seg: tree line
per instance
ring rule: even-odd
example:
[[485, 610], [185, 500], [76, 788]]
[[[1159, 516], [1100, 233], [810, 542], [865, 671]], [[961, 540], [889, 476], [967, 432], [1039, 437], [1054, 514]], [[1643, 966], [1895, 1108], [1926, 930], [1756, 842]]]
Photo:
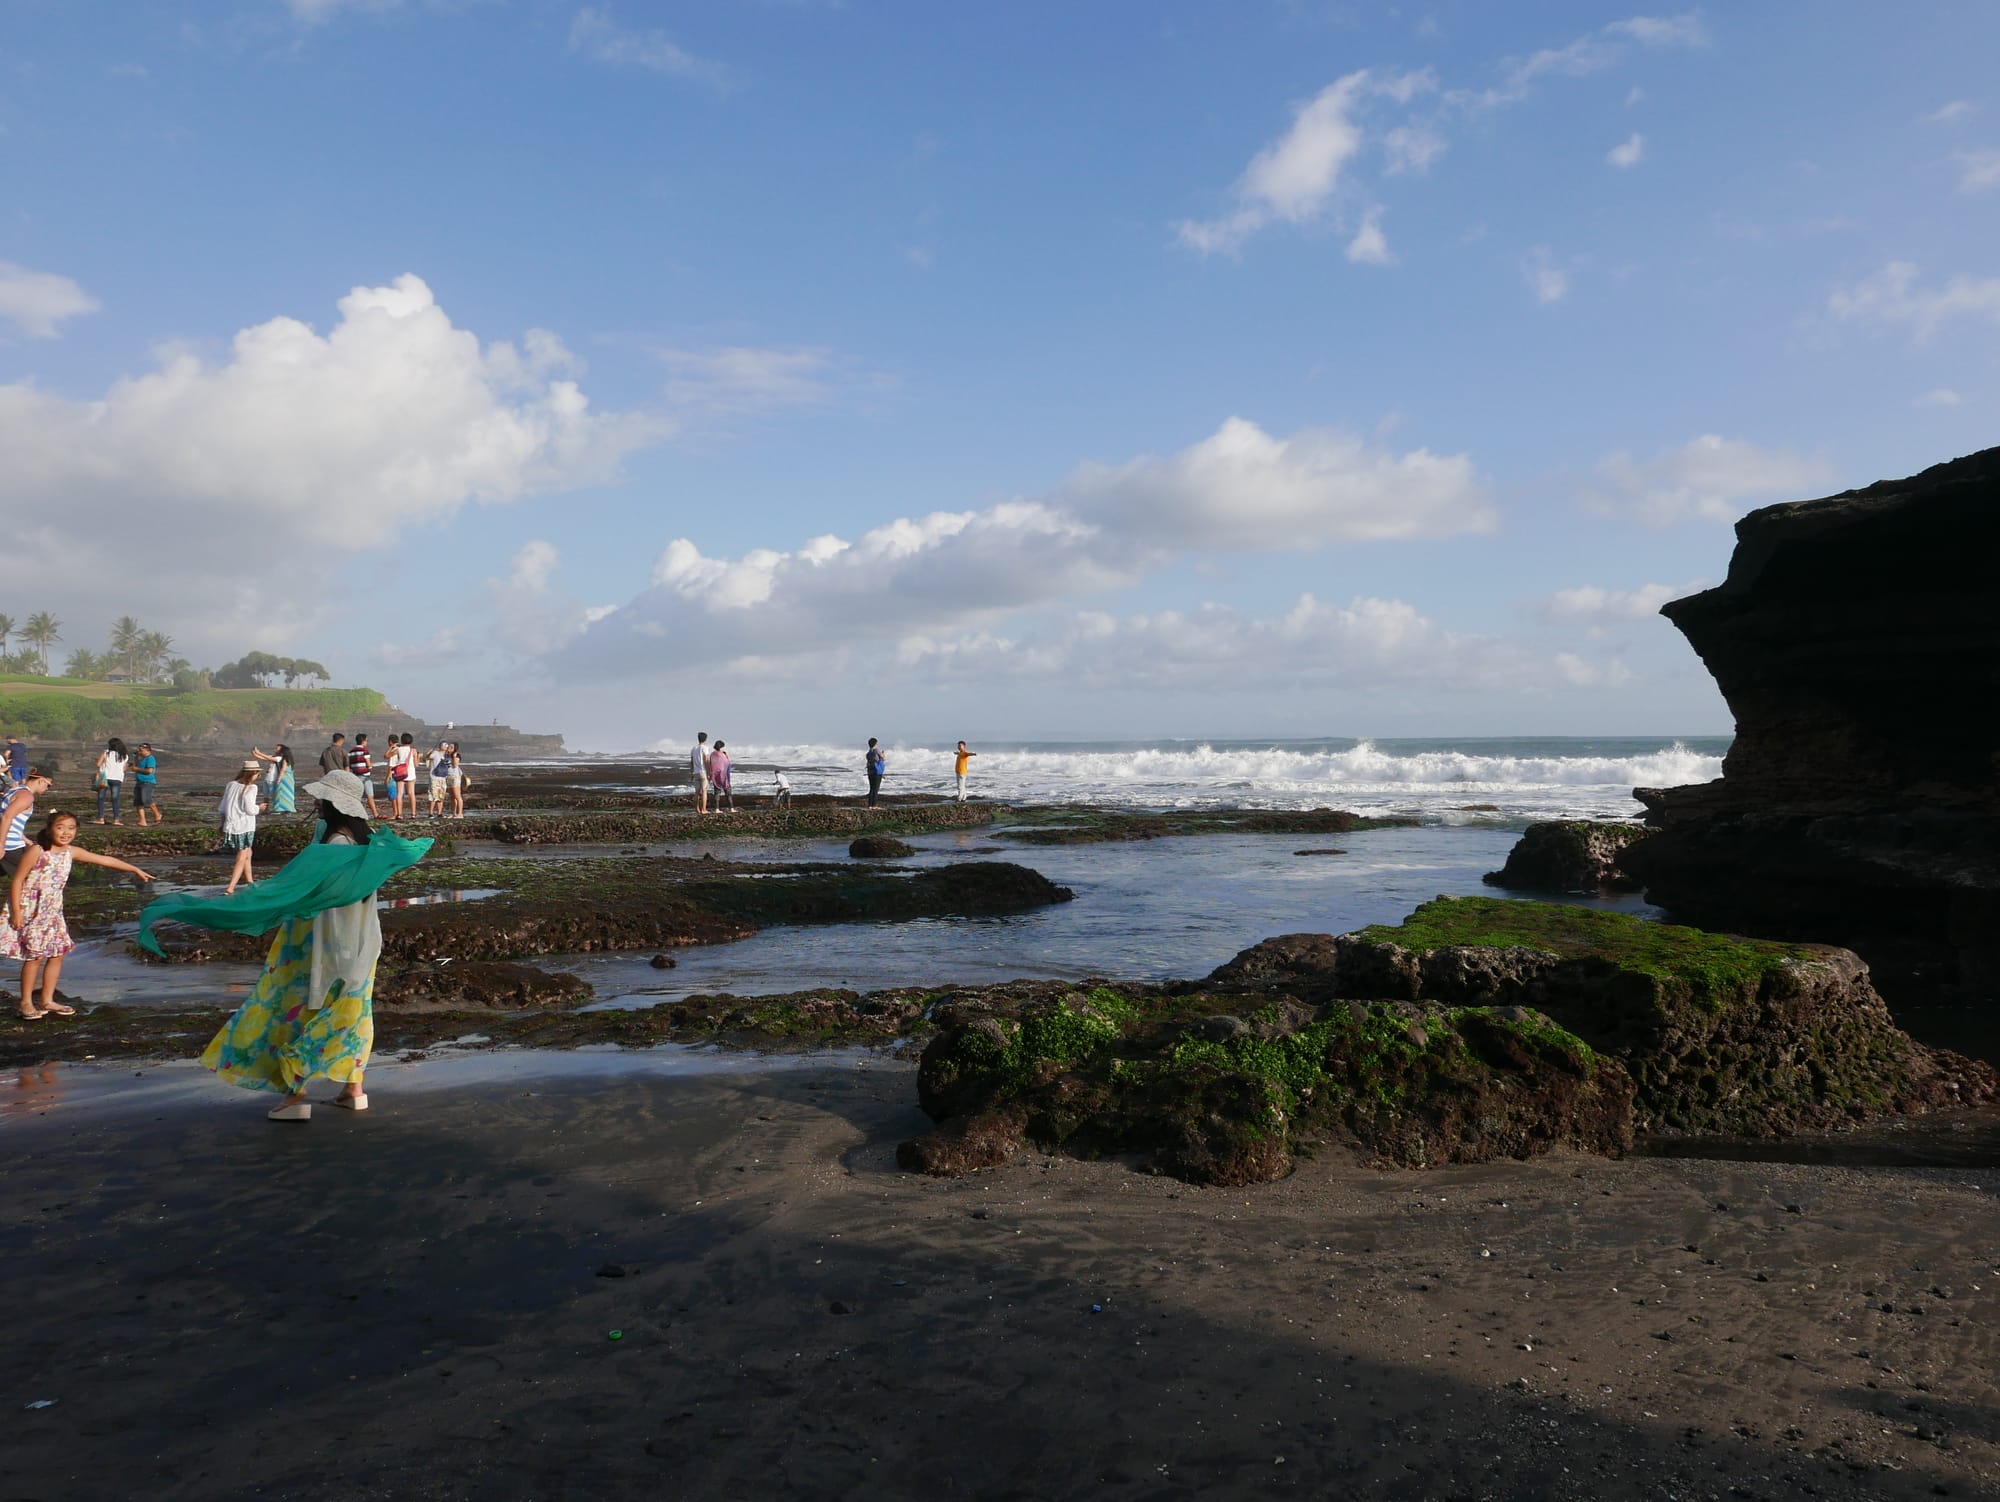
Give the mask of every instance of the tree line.
[[[135, 617], [125, 616], [112, 623], [107, 650], [100, 653], [81, 647], [70, 652], [62, 676], [85, 681], [121, 681], [149, 684], [169, 683], [178, 689], [273, 687], [279, 681], [286, 687], [314, 687], [331, 677], [326, 667], [315, 661], [254, 651], [218, 669], [196, 668], [187, 658], [175, 655], [173, 637], [145, 628]], [[0, 671], [50, 677], [50, 649], [62, 642], [62, 621], [43, 610], [18, 623], [11, 617], [0, 613]], [[19, 640], [22, 649], [10, 651], [10, 643]]]

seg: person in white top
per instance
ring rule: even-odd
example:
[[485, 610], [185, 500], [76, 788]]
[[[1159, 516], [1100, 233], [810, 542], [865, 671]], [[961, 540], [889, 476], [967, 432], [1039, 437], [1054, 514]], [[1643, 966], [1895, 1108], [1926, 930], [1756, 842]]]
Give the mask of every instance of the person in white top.
[[774, 772], [774, 785], [773, 806], [789, 809], [792, 803], [792, 787], [783, 770], [779, 769]]
[[112, 824], [122, 825], [121, 802], [127, 767], [130, 757], [125, 743], [119, 737], [111, 737], [97, 759], [97, 810], [96, 825], [106, 824], [105, 814], [108, 794]]
[[694, 789], [697, 811], [702, 814], [707, 814], [710, 788], [710, 757], [707, 731], [701, 731], [690, 754], [690, 774]]
[[259, 762], [252, 760], [243, 763], [235, 779], [226, 786], [219, 808], [224, 845], [235, 853], [234, 864], [223, 895], [231, 895], [238, 885], [255, 882], [252, 870], [253, 849], [258, 815], [264, 806], [259, 800], [257, 786], [261, 771]]

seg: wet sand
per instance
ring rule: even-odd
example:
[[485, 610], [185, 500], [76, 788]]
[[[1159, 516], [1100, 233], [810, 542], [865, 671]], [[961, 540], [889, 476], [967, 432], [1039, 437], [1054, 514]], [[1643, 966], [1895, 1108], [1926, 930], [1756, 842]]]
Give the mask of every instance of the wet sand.
[[[1255, 1191], [1199, 1189], [1125, 1168], [1032, 1156], [958, 1182], [897, 1173], [893, 1144], [923, 1126], [907, 1065], [849, 1055], [780, 1069], [737, 1059], [722, 1073], [670, 1073], [666, 1057], [485, 1055], [372, 1075], [377, 1110], [286, 1128], [261, 1121], [259, 1101], [179, 1066], [7, 1076], [0, 1242], [11, 1275], [0, 1493], [9, 1498], [1152, 1497], [1274, 1495], [1428, 1498], [1977, 1498], [2000, 1488], [2000, 1168], [1891, 1166], [1898, 1155], [1850, 1144], [1824, 1164], [1572, 1157], [1393, 1175], [1325, 1160]], [[1994, 1163], [1986, 1131], [1963, 1158]]]

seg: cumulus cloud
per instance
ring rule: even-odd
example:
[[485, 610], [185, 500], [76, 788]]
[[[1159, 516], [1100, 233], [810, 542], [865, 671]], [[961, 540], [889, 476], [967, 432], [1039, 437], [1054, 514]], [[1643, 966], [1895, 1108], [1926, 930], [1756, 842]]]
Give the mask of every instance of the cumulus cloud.
[[1346, 256], [1350, 262], [1386, 266], [1394, 264], [1394, 258], [1381, 228], [1382, 210], [1378, 205], [1365, 212], [1361, 225], [1347, 247]]
[[1953, 159], [1960, 168], [1959, 191], [1969, 194], [1988, 191], [2000, 186], [2000, 149], [1990, 149], [1956, 152]]
[[1938, 288], [1920, 285], [1920, 270], [1913, 262], [1891, 262], [1879, 272], [1852, 286], [1834, 290], [1829, 299], [1829, 309], [1836, 318], [1846, 321], [1907, 326], [1918, 339], [1927, 339], [1948, 324], [1981, 319], [2000, 322], [2000, 277], [1956, 276]]
[[[23, 381], [0, 386], [0, 504], [21, 521], [10, 531], [10, 566], [21, 575], [47, 573], [71, 580], [78, 613], [188, 615], [188, 579], [202, 578], [200, 628], [223, 645], [248, 622], [266, 631], [326, 608], [338, 560], [386, 543], [408, 528], [445, 520], [469, 504], [500, 504], [609, 478], [624, 454], [667, 436], [664, 421], [646, 413], [595, 413], [574, 378], [575, 360], [552, 333], [488, 345], [451, 322], [422, 279], [406, 274], [387, 286], [357, 287], [338, 302], [339, 318], [325, 334], [290, 316], [244, 328], [217, 362], [181, 348], [162, 351], [156, 370], [119, 380], [95, 399], [74, 400]], [[130, 546], [135, 507], [150, 517], [143, 549]], [[186, 627], [175, 633], [197, 648], [205, 638]]]
[[1606, 160], [1610, 165], [1622, 170], [1632, 168], [1640, 163], [1644, 155], [1645, 140], [1641, 133], [1634, 132], [1627, 140], [1612, 148], [1607, 154]]
[[65, 321], [101, 310], [101, 304], [70, 277], [32, 270], [8, 261], [0, 261], [0, 318], [11, 322], [27, 337], [44, 339], [57, 337]]
[[633, 68], [720, 85], [730, 82], [730, 70], [723, 64], [688, 52], [661, 30], [639, 31], [622, 26], [602, 7], [584, 7], [572, 21], [568, 44], [571, 51], [603, 64]]
[[1706, 581], [1698, 579], [1682, 584], [1650, 583], [1624, 590], [1585, 585], [1562, 589], [1534, 603], [1529, 613], [1547, 624], [1603, 628], [1653, 618], [1663, 604], [1705, 587]]
[[1962, 397], [1958, 392], [1949, 388], [1935, 388], [1912, 399], [1912, 405], [1927, 407], [1954, 408], [1962, 404]]
[[1556, 655], [1554, 663], [1564, 682], [1572, 688], [1587, 689], [1618, 687], [1631, 681], [1634, 676], [1622, 661], [1592, 662], [1568, 651]]
[[1310, 429], [1279, 439], [1246, 420], [1231, 419], [1209, 438], [1167, 458], [1144, 457], [1119, 465], [1084, 464], [1050, 494], [985, 508], [899, 519], [849, 540], [826, 534], [789, 549], [756, 549], [734, 559], [706, 556], [692, 539], [675, 539], [658, 555], [648, 589], [583, 632], [563, 659], [565, 673], [609, 675], [744, 658], [777, 659], [822, 653], [829, 643], [946, 634], [998, 620], [1007, 614], [1131, 583], [1147, 571], [1190, 551], [1304, 550], [1340, 543], [1435, 536], [1490, 529], [1494, 520], [1484, 483], [1468, 459], [1418, 450], [1398, 455], [1336, 430]]
[[1407, 173], [1421, 175], [1447, 150], [1448, 142], [1436, 129], [1422, 125], [1405, 125], [1392, 128], [1384, 134], [1383, 145], [1385, 159], [1384, 170], [1390, 177]]
[[1569, 273], [1556, 264], [1549, 246], [1536, 246], [1523, 261], [1521, 269], [1524, 279], [1538, 302], [1545, 305], [1564, 300], [1569, 290]]
[[1597, 468], [1597, 488], [1586, 498], [1597, 511], [1657, 527], [1690, 520], [1733, 522], [1750, 504], [1806, 498], [1832, 483], [1832, 469], [1822, 460], [1785, 451], [1762, 449], [1747, 441], [1706, 434], [1643, 462], [1622, 451], [1608, 456]]

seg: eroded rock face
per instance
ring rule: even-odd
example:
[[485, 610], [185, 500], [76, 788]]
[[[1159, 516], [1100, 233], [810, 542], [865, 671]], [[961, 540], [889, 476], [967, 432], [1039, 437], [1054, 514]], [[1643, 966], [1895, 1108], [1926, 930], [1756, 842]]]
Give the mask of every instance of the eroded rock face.
[[1977, 1001], [2000, 996], [2000, 595], [1992, 576], [2000, 535], [2000, 448], [1925, 470], [1921, 475], [1822, 500], [1768, 507], [1743, 518], [1726, 582], [1663, 608], [1707, 664], [1736, 718], [1737, 734], [1719, 781], [1702, 786], [1637, 792], [1658, 832], [1628, 853], [1626, 866], [1676, 919], [1766, 936], [1841, 944], [1865, 957], [1893, 1000], [1941, 995]]
[[1643, 825], [1576, 820], [1542, 822], [1528, 826], [1499, 871], [1485, 873], [1485, 883], [1511, 890], [1558, 893], [1628, 889], [1637, 884], [1623, 871], [1622, 858], [1626, 849], [1649, 833]]

